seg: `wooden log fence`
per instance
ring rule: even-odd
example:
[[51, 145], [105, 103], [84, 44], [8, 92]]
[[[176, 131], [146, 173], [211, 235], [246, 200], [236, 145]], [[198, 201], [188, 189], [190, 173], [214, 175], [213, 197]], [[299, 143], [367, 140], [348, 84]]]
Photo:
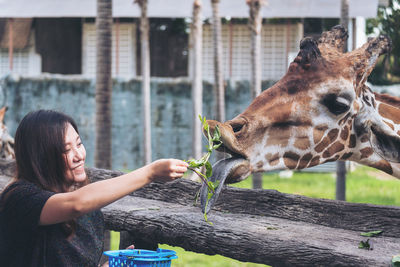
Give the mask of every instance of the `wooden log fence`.
[[[102, 209], [108, 229], [127, 233], [134, 240], [144, 240], [150, 244], [167, 244], [181, 247], [187, 250], [210, 255], [218, 254], [242, 261], [267, 264], [274, 266], [390, 266], [392, 257], [400, 253], [400, 207], [350, 203], [335, 200], [315, 199], [302, 196], [281, 193], [274, 190], [261, 190], [241, 189], [227, 186], [223, 190], [218, 201], [208, 217], [212, 225], [205, 221], [199, 205], [193, 200], [201, 184], [183, 179], [164, 184], [153, 183], [131, 194]], [[117, 176], [123, 172], [88, 168], [88, 176], [93, 182]], [[14, 162], [0, 161], [0, 188], [4, 187], [14, 172]], [[362, 237], [361, 233], [380, 229], [383, 233], [377, 237]], [[360, 242], [368, 239], [372, 249], [368, 250], [358, 248]]]

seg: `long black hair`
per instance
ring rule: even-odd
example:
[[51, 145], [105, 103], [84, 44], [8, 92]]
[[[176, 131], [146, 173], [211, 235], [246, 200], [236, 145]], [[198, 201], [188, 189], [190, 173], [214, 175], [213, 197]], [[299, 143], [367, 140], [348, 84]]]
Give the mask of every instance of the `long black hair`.
[[73, 119], [69, 116], [60, 112], [49, 110], [39, 110], [30, 113], [25, 116], [20, 123], [16, 131], [15, 138], [15, 153], [17, 170], [16, 179], [29, 181], [46, 190], [59, 193], [68, 191], [72, 184], [65, 176], [67, 169], [64, 153], [65, 149], [64, 143], [66, 130], [70, 123], [75, 130], [79, 134], [77, 126]]
[[[65, 159], [65, 137], [67, 128], [70, 123], [79, 135], [78, 128], [74, 120], [69, 116], [60, 112], [49, 110], [39, 110], [30, 113], [25, 116], [20, 123], [16, 131], [15, 138], [16, 176], [16, 180], [26, 180], [36, 185], [45, 190], [60, 193], [69, 191], [73, 182], [66, 178], [67, 165]], [[68, 238], [72, 237], [76, 229], [76, 221], [72, 220], [61, 224], [61, 229]], [[87, 179], [79, 186], [82, 186], [88, 183]]]

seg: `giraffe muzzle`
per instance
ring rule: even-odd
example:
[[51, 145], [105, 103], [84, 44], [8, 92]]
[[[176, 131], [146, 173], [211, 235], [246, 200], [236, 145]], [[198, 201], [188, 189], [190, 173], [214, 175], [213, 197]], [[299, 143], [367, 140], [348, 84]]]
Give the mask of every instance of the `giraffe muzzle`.
[[218, 149], [218, 151], [230, 154], [234, 157], [239, 157], [248, 158], [248, 156], [242, 146], [239, 144], [237, 139], [235, 135], [238, 125], [234, 124], [230, 121], [223, 123], [217, 121], [211, 120], [207, 120], [208, 125], [209, 124], [210, 131], [212, 134], [217, 126], [218, 126], [221, 136], [222, 145]]
[[370, 144], [375, 153], [376, 153], [382, 158], [390, 162], [396, 163], [400, 163], [400, 139], [399, 137], [389, 133], [385, 133], [384, 131], [379, 130], [379, 128], [372, 124], [370, 128], [371, 132]]

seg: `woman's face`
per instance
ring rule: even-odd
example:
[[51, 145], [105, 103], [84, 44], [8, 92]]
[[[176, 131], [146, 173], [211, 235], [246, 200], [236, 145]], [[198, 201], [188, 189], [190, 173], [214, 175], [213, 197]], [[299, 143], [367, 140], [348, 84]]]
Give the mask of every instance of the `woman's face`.
[[67, 170], [66, 171], [66, 177], [70, 182], [75, 183], [80, 183], [86, 181], [86, 175], [84, 165], [86, 155], [86, 151], [81, 141], [80, 137], [71, 124], [68, 124], [66, 131], [64, 143], [65, 147], [64, 148], [64, 152]]

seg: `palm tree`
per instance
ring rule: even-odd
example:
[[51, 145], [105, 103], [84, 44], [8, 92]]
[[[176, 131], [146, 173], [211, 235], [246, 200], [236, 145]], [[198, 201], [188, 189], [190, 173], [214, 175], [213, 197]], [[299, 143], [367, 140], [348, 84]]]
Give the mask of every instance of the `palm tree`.
[[151, 137], [151, 117], [150, 94], [150, 62], [149, 39], [149, 21], [147, 16], [147, 12], [148, 0], [136, 0], [136, 3], [138, 3], [141, 9], [140, 27], [141, 49], [141, 64], [142, 86], [143, 119], [144, 127], [143, 125], [144, 160], [144, 164], [149, 164], [152, 160]]
[[216, 102], [217, 100], [216, 109], [216, 119], [222, 122], [225, 121], [225, 98], [223, 74], [222, 61], [222, 48], [221, 25], [221, 20], [219, 14], [219, 4], [220, 0], [211, 0], [212, 8], [212, 23], [214, 60], [214, 91], [216, 95]]
[[[349, 19], [349, 0], [341, 0], [341, 11], [340, 24], [347, 29], [348, 29]], [[348, 50], [347, 42], [346, 41], [343, 47], [343, 52], [347, 52]]]
[[202, 135], [201, 123], [198, 118], [198, 115], [202, 113], [202, 97], [203, 93], [202, 80], [202, 21], [200, 16], [201, 12], [201, 0], [195, 0], [193, 4], [193, 19], [190, 38], [192, 54], [191, 58], [192, 82], [192, 92], [193, 114], [193, 136], [192, 149], [193, 157], [197, 159], [201, 157], [202, 151], [202, 145], [201, 141]]
[[251, 94], [253, 99], [258, 96], [261, 92], [261, 51], [261, 36], [262, 22], [262, 18], [260, 14], [260, 10], [263, 3], [263, 0], [247, 0], [247, 4], [249, 5], [249, 27], [251, 31]]
[[[262, 22], [262, 18], [260, 14], [260, 10], [263, 3], [263, 0], [245, 0], [249, 6], [249, 27], [251, 31], [251, 94], [253, 99], [258, 96], [261, 92], [261, 36]], [[254, 173], [253, 176], [253, 188], [258, 189], [256, 188], [262, 189], [262, 173]]]
[[112, 88], [112, 77], [111, 68], [112, 60], [111, 56], [112, 50], [112, 0], [97, 0], [96, 37], [97, 35], [96, 52], [96, 97], [96, 132], [95, 155], [95, 166], [99, 168], [111, 169], [111, 129], [112, 115], [111, 110]]
[[[336, 166], [336, 177], [337, 175], [336, 184], [336, 199], [339, 200], [346, 200], [346, 168], [345, 161], [337, 161]], [[340, 24], [347, 29], [348, 28], [349, 18], [349, 0], [341, 0], [341, 13]], [[347, 52], [348, 48], [347, 47], [347, 43], [346, 41], [343, 48], [343, 52]]]
[[[112, 71], [111, 73], [112, 62], [112, 0], [97, 0], [96, 34], [96, 97], [96, 130], [95, 153], [95, 165], [97, 168], [112, 169], [111, 138], [112, 114], [111, 110], [112, 90]], [[104, 234], [104, 249], [109, 251], [110, 245], [110, 232], [106, 231]], [[102, 261], [105, 260], [103, 256]]]

